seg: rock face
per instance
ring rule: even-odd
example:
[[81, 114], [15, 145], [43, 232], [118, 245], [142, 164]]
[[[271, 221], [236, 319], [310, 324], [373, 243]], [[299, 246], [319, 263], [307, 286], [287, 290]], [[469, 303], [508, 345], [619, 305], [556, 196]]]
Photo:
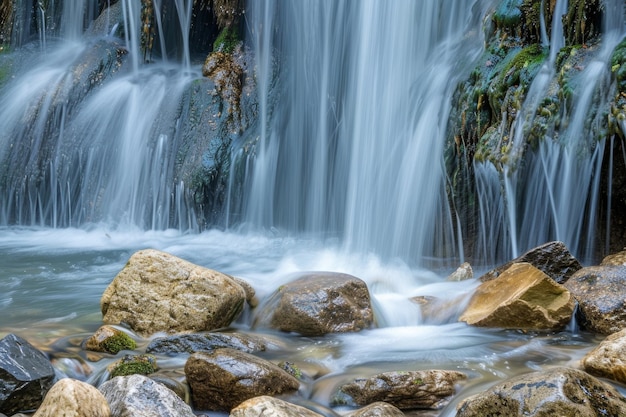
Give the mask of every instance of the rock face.
[[229, 417], [254, 417], [258, 416], [271, 417], [322, 417], [322, 415], [300, 406], [269, 396], [259, 396], [245, 401], [230, 411]]
[[161, 384], [141, 375], [120, 376], [104, 383], [99, 388], [111, 407], [111, 415], [116, 416], [150, 417], [154, 416], [165, 417], [195, 417], [191, 408], [175, 393]]
[[251, 353], [266, 350], [266, 345], [262, 339], [240, 333], [204, 333], [202, 334], [195, 334], [175, 335], [167, 337], [156, 338], [152, 340], [146, 348], [147, 353], [171, 355], [183, 353], [193, 353], [199, 351], [209, 351], [220, 348], [233, 348], [244, 352]]
[[241, 313], [245, 298], [244, 289], [228, 276], [212, 270], [198, 266], [169, 254], [153, 250], [144, 250], [135, 253], [105, 291], [101, 300], [101, 308], [104, 322], [111, 324], [125, 324], [139, 334], [146, 336], [158, 332], [207, 331], [227, 326]]
[[328, 333], [339, 332], [354, 332], [370, 327], [373, 322], [373, 313], [368, 289], [365, 282], [351, 275], [339, 273], [321, 272], [315, 272], [304, 276], [280, 287], [270, 298], [259, 314], [259, 321], [264, 324], [266, 319], [271, 327], [287, 332], [294, 332], [309, 336], [320, 336]]
[[597, 333], [607, 335], [617, 332], [626, 327], [626, 288], [624, 284], [626, 277], [626, 266], [594, 266], [584, 268], [573, 275], [565, 285], [578, 301], [579, 306], [577, 318], [582, 328]]
[[93, 386], [87, 383], [67, 378], [58, 381], [50, 390], [45, 397], [43, 402], [33, 417], [57, 417], [61, 416], [74, 417], [109, 417], [111, 414], [107, 400], [100, 391]]
[[583, 358], [582, 363], [584, 370], [593, 375], [600, 377], [608, 378], [622, 383], [626, 383], [626, 329], [609, 336]]
[[205, 410], [228, 411], [246, 400], [263, 395], [277, 395], [298, 390], [299, 386], [298, 380], [282, 369], [272, 363], [249, 354], [228, 348], [224, 348], [209, 352], [197, 352], [191, 355], [185, 365], [185, 374], [192, 393], [192, 401], [197, 409]]
[[574, 299], [567, 289], [530, 264], [526, 263], [514, 264], [497, 278], [483, 283], [477, 288], [460, 320], [476, 326], [510, 328], [516, 329], [551, 330], [561, 329], [570, 322], [574, 309]]
[[429, 409], [438, 409], [447, 404], [451, 396], [456, 392], [455, 385], [458, 381], [466, 378], [465, 374], [456, 371], [436, 370], [428, 370], [426, 371], [389, 372], [379, 374], [367, 379], [358, 379], [350, 383], [342, 385], [339, 390], [339, 395], [346, 394], [351, 397], [355, 404], [362, 406], [382, 401], [390, 404], [400, 409], [412, 409], [416, 408]]
[[19, 411], [37, 409], [42, 402], [47, 392], [53, 385], [55, 377], [55, 372], [50, 362], [44, 354], [25, 340], [13, 334], [9, 334], [0, 341], [0, 412], [11, 416]]
[[557, 368], [551, 370], [522, 375], [497, 384], [486, 391], [465, 399], [459, 406], [456, 417], [482, 417], [501, 416], [514, 417], [565, 416], [588, 417], [611, 416], [626, 416], [626, 399], [619, 394], [614, 388], [582, 371], [568, 368]]
[[583, 267], [580, 263], [569, 251], [563, 242], [557, 241], [553, 241], [532, 249], [515, 259], [499, 267], [492, 270], [480, 277], [480, 281], [487, 281], [496, 278], [511, 266], [516, 263], [529, 263], [546, 274], [559, 284], [566, 282], [574, 273]]

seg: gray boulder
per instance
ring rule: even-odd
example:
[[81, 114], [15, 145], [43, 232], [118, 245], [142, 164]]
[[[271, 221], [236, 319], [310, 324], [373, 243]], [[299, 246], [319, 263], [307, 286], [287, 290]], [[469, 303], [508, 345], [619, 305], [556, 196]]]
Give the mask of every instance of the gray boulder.
[[271, 396], [298, 391], [300, 385], [297, 379], [273, 363], [244, 352], [228, 348], [224, 348], [208, 352], [196, 352], [189, 357], [184, 368], [186, 378], [191, 390], [192, 401], [195, 407], [202, 410], [229, 411], [244, 401], [262, 395], [267, 395]]
[[220, 348], [231, 348], [250, 353], [266, 350], [267, 346], [265, 342], [259, 337], [242, 333], [222, 333], [214, 332], [212, 333], [203, 333], [176, 335], [165, 337], [161, 337], [153, 339], [146, 348], [146, 353], [169, 355], [174, 355], [182, 353], [191, 353], [199, 351], [208, 351]]
[[196, 417], [191, 408], [178, 395], [165, 386], [145, 376], [137, 375], [116, 377], [102, 384], [99, 389], [109, 403], [111, 410], [111, 415], [116, 416], [151, 417], [157, 416], [162, 417]]
[[148, 336], [157, 332], [165, 332], [170, 333], [208, 331], [228, 326], [242, 311], [245, 298], [245, 293], [241, 286], [230, 277], [219, 272], [196, 265], [166, 253], [154, 250], [143, 250], [133, 254], [126, 265], [118, 274], [105, 291], [101, 299], [101, 308], [104, 322], [110, 324], [125, 324], [141, 336]]
[[0, 340], [0, 413], [12, 415], [20, 411], [31, 410], [39, 407], [49, 389], [53, 386], [55, 379], [55, 372], [46, 355], [37, 349], [28, 342], [15, 334], [9, 334]]
[[257, 316], [256, 324], [266, 325], [287, 332], [293, 332], [308, 336], [319, 336], [336, 332], [356, 332], [370, 327], [373, 322], [373, 313], [369, 292], [365, 282], [353, 276], [347, 274], [326, 272], [312, 272], [282, 286], [272, 295]]
[[597, 333], [607, 335], [617, 332], [626, 327], [626, 278], [626, 266], [594, 266], [584, 268], [577, 272], [565, 283], [565, 287], [570, 291], [578, 302], [577, 318], [582, 328]]
[[498, 416], [519, 417], [572, 416], [579, 417], [626, 416], [626, 398], [622, 397], [613, 387], [580, 370], [568, 368], [556, 368], [550, 370], [531, 373], [512, 378], [496, 385], [483, 392], [465, 399], [458, 407], [456, 417], [494, 417]]

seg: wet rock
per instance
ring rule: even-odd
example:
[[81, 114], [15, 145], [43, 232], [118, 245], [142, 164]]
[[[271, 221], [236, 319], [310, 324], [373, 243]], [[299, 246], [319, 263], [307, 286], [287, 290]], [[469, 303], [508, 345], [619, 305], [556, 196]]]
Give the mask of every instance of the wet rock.
[[456, 371], [438, 370], [425, 370], [427, 371], [385, 372], [366, 379], [357, 379], [350, 383], [341, 386], [337, 397], [340, 401], [343, 394], [348, 395], [355, 404], [362, 406], [382, 401], [390, 404], [400, 409], [439, 409], [446, 405], [450, 399], [456, 392], [455, 386], [458, 381], [466, 378], [465, 374]]
[[594, 266], [583, 268], [575, 274], [564, 284], [574, 296], [578, 302], [577, 318], [582, 328], [597, 333], [607, 335], [617, 332], [626, 327], [626, 288], [624, 284], [626, 277], [626, 266]]
[[189, 390], [186, 384], [179, 381], [173, 378], [167, 376], [156, 374], [152, 374], [147, 376], [152, 380], [161, 384], [172, 391], [180, 398], [186, 403], [190, 402]]
[[403, 417], [406, 415], [396, 407], [388, 403], [384, 402], [376, 402], [367, 406], [349, 413], [344, 416], [347, 417]]
[[182, 353], [191, 353], [199, 351], [209, 351], [220, 348], [231, 348], [245, 352], [250, 353], [266, 350], [267, 346], [263, 340], [259, 337], [248, 335], [241, 333], [203, 333], [201, 334], [187, 334], [156, 338], [146, 347], [146, 353], [170, 355], [174, 355]]
[[165, 417], [196, 417], [191, 409], [180, 397], [160, 383], [142, 375], [133, 375], [114, 378], [102, 384], [99, 388], [110, 405], [112, 416], [150, 417], [154, 416]]
[[246, 400], [231, 410], [229, 417], [255, 417], [259, 416], [276, 417], [321, 417], [322, 415], [301, 406], [284, 401], [280, 399], [269, 396], [260, 396]]
[[219, 272], [198, 266], [169, 254], [154, 250], [143, 250], [135, 253], [105, 291], [101, 300], [101, 308], [104, 322], [110, 324], [125, 324], [139, 334], [145, 336], [158, 332], [171, 332], [208, 331], [227, 326], [241, 313], [245, 297], [244, 290], [233, 279]]
[[245, 297], [246, 301], [251, 308], [254, 308], [258, 306], [259, 301], [256, 296], [256, 292], [252, 285], [245, 280], [240, 278], [231, 276], [232, 279], [240, 285], [243, 289], [245, 293]]
[[136, 343], [129, 335], [122, 331], [111, 326], [106, 325], [100, 327], [94, 334], [85, 341], [84, 348], [87, 350], [110, 353], [115, 355], [122, 350], [133, 350], [137, 347]]
[[477, 288], [460, 320], [472, 325], [486, 327], [497, 327], [513, 329], [552, 330], [561, 329], [570, 322], [574, 309], [574, 298], [565, 287], [557, 283], [541, 271], [528, 263], [514, 264], [495, 279], [483, 283]]
[[456, 417], [477, 417], [500, 416], [514, 417], [565, 416], [590, 417], [605, 416], [626, 416], [626, 399], [619, 394], [614, 388], [582, 371], [568, 368], [556, 368], [546, 371], [534, 372], [509, 379], [492, 387], [486, 391], [467, 398], [458, 407]]
[[447, 277], [447, 281], [461, 281], [473, 278], [473, 270], [471, 266], [467, 261], [461, 265], [451, 274]]
[[626, 383], [626, 328], [609, 336], [583, 358], [582, 363], [584, 370], [593, 375], [614, 380], [622, 383]]
[[580, 263], [569, 251], [563, 242], [557, 241], [553, 241], [532, 249], [515, 259], [507, 263], [488, 272], [479, 278], [482, 281], [487, 281], [496, 278], [514, 264], [524, 262], [529, 263], [546, 274], [556, 282], [562, 284], [568, 280], [574, 273], [583, 267]]
[[617, 253], [606, 256], [602, 261], [600, 265], [601, 266], [626, 266], [626, 250], [624, 250]]
[[0, 340], [0, 412], [8, 415], [12, 415], [20, 411], [30, 410], [38, 408], [49, 389], [53, 386], [55, 378], [55, 372], [46, 355], [34, 347], [27, 341], [14, 334], [9, 334]]
[[53, 385], [45, 397], [41, 405], [33, 417], [57, 417], [61, 416], [82, 417], [109, 417], [111, 413], [107, 400], [98, 389], [87, 383], [67, 378], [63, 378]]
[[234, 407], [246, 400], [263, 395], [273, 396], [298, 390], [299, 386], [298, 380], [282, 369], [272, 363], [254, 356], [250, 354], [227, 348], [223, 348], [210, 352], [197, 352], [191, 355], [185, 365], [185, 374], [191, 390], [192, 402], [197, 409], [223, 411], [229, 411]]
[[112, 378], [119, 376], [126, 376], [135, 374], [148, 375], [157, 371], [158, 370], [156, 358], [151, 355], [125, 355], [124, 357], [110, 365], [108, 369]]
[[269, 299], [267, 303], [258, 314], [258, 324], [265, 324], [265, 319], [271, 327], [287, 332], [294, 332], [309, 336], [320, 336], [328, 333], [339, 332], [356, 332], [370, 327], [373, 322], [373, 313], [368, 288], [362, 280], [348, 274], [324, 272], [314, 272], [301, 277], [280, 287]]

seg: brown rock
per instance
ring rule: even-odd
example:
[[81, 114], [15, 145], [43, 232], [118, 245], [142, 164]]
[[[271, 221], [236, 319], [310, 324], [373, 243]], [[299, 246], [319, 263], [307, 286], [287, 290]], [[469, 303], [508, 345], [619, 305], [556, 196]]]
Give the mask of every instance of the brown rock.
[[593, 375], [610, 379], [626, 384], [626, 329], [609, 336], [583, 358], [582, 363], [584, 370]]
[[229, 411], [244, 401], [262, 395], [277, 395], [298, 390], [299, 386], [298, 380], [282, 369], [272, 363], [244, 352], [228, 348], [223, 348], [208, 352], [197, 352], [191, 355], [185, 365], [185, 374], [191, 390], [192, 400], [196, 408], [204, 410]]
[[252, 398], [241, 403], [230, 412], [229, 417], [256, 417], [260, 416], [269, 417], [322, 417], [322, 415], [301, 406], [289, 403], [280, 399], [269, 396], [260, 396]]
[[483, 282], [496, 278], [505, 271], [513, 264], [518, 263], [529, 263], [543, 272], [559, 284], [563, 284], [577, 271], [583, 267], [580, 263], [569, 251], [563, 242], [557, 241], [553, 241], [532, 249], [515, 259], [501, 266], [490, 271], [479, 278]]
[[583, 268], [571, 277], [565, 285], [574, 296], [578, 302], [577, 318], [582, 328], [601, 334], [608, 335], [626, 328], [626, 266], [595, 266]]
[[396, 407], [388, 403], [382, 402], [376, 402], [362, 408], [349, 413], [344, 416], [347, 417], [403, 417], [406, 415]]
[[521, 263], [513, 265], [497, 278], [483, 283], [477, 288], [460, 320], [476, 326], [536, 330], [554, 330], [561, 329], [570, 322], [574, 307], [574, 301], [572, 296], [563, 285], [558, 284], [545, 274], [528, 263]]
[[57, 417], [61, 416], [74, 417], [109, 417], [111, 413], [107, 400], [98, 389], [87, 383], [67, 378], [63, 378], [53, 385], [46, 395], [41, 405], [33, 417]]
[[233, 279], [222, 273], [198, 266], [169, 254], [153, 250], [144, 250], [135, 253], [105, 291], [101, 300], [101, 308], [104, 322], [110, 324], [125, 324], [142, 336], [147, 336], [157, 332], [185, 332], [208, 331], [227, 326], [241, 313], [245, 297], [244, 290]]
[[270, 298], [258, 315], [257, 325], [267, 319], [271, 327], [288, 332], [294, 332], [309, 336], [320, 336], [328, 333], [339, 332], [353, 332], [368, 328], [373, 324], [373, 311], [371, 306], [370, 295], [365, 282], [353, 276], [347, 274], [326, 272], [313, 272], [280, 287]]
[[87, 350], [98, 352], [105, 352], [115, 354], [122, 350], [134, 350], [136, 347], [136, 342], [124, 332], [109, 325], [105, 325], [100, 327], [94, 334], [85, 341], [84, 348]]
[[606, 256], [602, 261], [600, 265], [603, 266], [626, 266], [626, 249], [622, 251], [617, 253]]
[[569, 368], [556, 368], [547, 371], [535, 372], [515, 377], [491, 387], [486, 391], [467, 398], [458, 407], [456, 417], [485, 417], [496, 416], [519, 417], [573, 416], [578, 417], [619, 416], [626, 416], [626, 398], [622, 397], [614, 388], [607, 384], [582, 371]]
[[339, 390], [340, 394], [347, 394], [356, 404], [361, 406], [383, 401], [401, 409], [412, 409], [416, 408], [429, 409], [439, 409], [447, 404], [451, 396], [456, 393], [455, 385], [459, 380], [467, 378], [465, 374], [456, 371], [438, 370], [428, 370], [424, 371], [385, 372], [366, 379], [357, 379], [350, 383], [342, 385]]

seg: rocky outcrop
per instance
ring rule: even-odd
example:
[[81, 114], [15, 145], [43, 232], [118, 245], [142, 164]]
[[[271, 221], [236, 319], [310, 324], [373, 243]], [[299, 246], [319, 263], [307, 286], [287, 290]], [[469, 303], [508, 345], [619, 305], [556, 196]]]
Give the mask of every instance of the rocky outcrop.
[[111, 409], [111, 415], [118, 416], [149, 417], [153, 416], [168, 417], [195, 417], [191, 407], [172, 391], [161, 384], [141, 375], [119, 376], [102, 384], [99, 388], [109, 404]]
[[578, 302], [577, 318], [582, 328], [597, 333], [607, 335], [617, 332], [626, 327], [626, 289], [624, 285], [626, 278], [626, 266], [594, 266], [581, 269], [564, 284]]
[[61, 416], [76, 417], [107, 417], [111, 416], [111, 411], [108, 402], [101, 392], [93, 386], [87, 383], [67, 378], [63, 378], [53, 385], [46, 395], [41, 405], [33, 417], [57, 417]]
[[260, 396], [246, 400], [230, 411], [229, 417], [253, 417], [257, 416], [304, 417], [322, 417], [322, 415], [301, 406], [284, 401], [280, 399], [269, 396]]
[[166, 337], [161, 337], [153, 339], [146, 348], [147, 353], [168, 355], [172, 355], [184, 353], [193, 353], [199, 351], [209, 351], [221, 348], [230, 348], [249, 353], [257, 352], [266, 350], [267, 346], [262, 338], [242, 333], [204, 333], [200, 334], [191, 334], [177, 335]]
[[519, 376], [497, 384], [484, 392], [477, 394], [466, 399], [459, 405], [456, 417], [475, 417], [496, 416], [519, 417], [535, 417], [553, 415], [588, 417], [605, 416], [626, 416], [626, 399], [616, 390], [606, 383], [601, 381], [582, 371], [569, 368], [556, 368], [547, 371], [535, 372]]
[[316, 272], [307, 274], [293, 281], [281, 286], [269, 299], [257, 316], [257, 325], [267, 325], [285, 332], [294, 332], [308, 336], [318, 336], [335, 332], [353, 332], [368, 328], [373, 324], [373, 313], [369, 292], [365, 282], [353, 276], [347, 274], [324, 272]]
[[53, 386], [55, 378], [55, 372], [50, 362], [46, 356], [27, 341], [14, 334], [9, 334], [0, 340], [0, 413], [12, 415], [18, 412], [35, 409], [39, 407], [48, 391]]
[[444, 406], [456, 392], [456, 384], [461, 380], [465, 379], [466, 375], [460, 372], [443, 370], [427, 370], [425, 371], [407, 371], [385, 372], [366, 379], [357, 379], [340, 387], [337, 397], [337, 401], [344, 401], [343, 396], [347, 395], [355, 404], [362, 406], [379, 402], [385, 402], [401, 409], [438, 409]]
[[84, 348], [87, 350], [110, 353], [115, 355], [122, 350], [134, 350], [137, 346], [136, 342], [126, 333], [112, 326], [105, 325], [100, 327], [95, 333], [84, 342]]
[[297, 391], [300, 385], [299, 381], [287, 372], [270, 362], [246, 353], [227, 348], [206, 352], [197, 352], [191, 355], [185, 365], [185, 375], [191, 390], [192, 401], [195, 407], [202, 410], [229, 411], [244, 401], [262, 395], [268, 395], [272, 396]]
[[126, 325], [139, 334], [145, 336], [160, 332], [172, 332], [207, 331], [228, 326], [242, 311], [245, 298], [244, 290], [232, 278], [219, 272], [198, 266], [169, 254], [153, 250], [145, 250], [135, 253], [105, 291], [101, 299], [101, 307], [104, 323]]
[[554, 281], [538, 269], [527, 263], [518, 263], [512, 265], [497, 278], [483, 283], [477, 288], [460, 320], [476, 326], [509, 328], [510, 329], [556, 330], [561, 329], [570, 322], [574, 309], [574, 299], [567, 289]]
[[518, 257], [488, 272], [480, 277], [480, 281], [487, 281], [496, 278], [511, 266], [516, 263], [528, 263], [540, 270], [551, 278], [557, 283], [562, 284], [570, 278], [574, 273], [582, 268], [580, 262], [572, 255], [563, 242], [557, 241], [553, 241], [544, 244], [530, 250]]
[[583, 358], [582, 363], [584, 370], [591, 374], [599, 377], [606, 378], [626, 384], [626, 328], [609, 336]]

